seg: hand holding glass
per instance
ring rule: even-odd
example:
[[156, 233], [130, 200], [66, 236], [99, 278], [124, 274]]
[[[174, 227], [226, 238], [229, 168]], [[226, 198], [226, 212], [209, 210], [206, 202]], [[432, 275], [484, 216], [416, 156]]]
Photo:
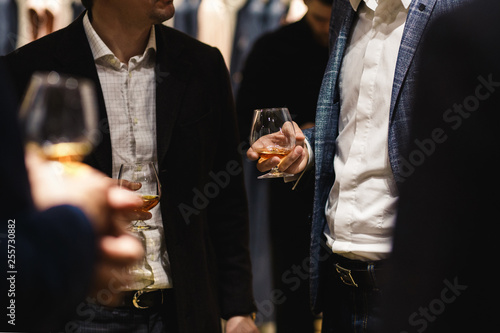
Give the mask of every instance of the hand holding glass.
[[[265, 109], [255, 110], [253, 119], [252, 128], [250, 134], [250, 142], [252, 150], [259, 154], [261, 159], [268, 159], [276, 156], [282, 159], [290, 153], [295, 148], [295, 131], [292, 119], [287, 108], [273, 108]], [[276, 166], [268, 173], [258, 177], [258, 179], [275, 178], [287, 176], [291, 176], [291, 174], [279, 171], [278, 166]]]
[[[135, 191], [140, 196], [143, 201], [143, 205], [138, 211], [147, 212], [154, 208], [159, 202], [161, 195], [161, 188], [156, 169], [153, 162], [146, 162], [144, 163], [122, 164], [118, 176], [120, 187]], [[146, 230], [151, 228], [142, 220], [136, 220], [133, 224], [131, 228], [134, 231]]]

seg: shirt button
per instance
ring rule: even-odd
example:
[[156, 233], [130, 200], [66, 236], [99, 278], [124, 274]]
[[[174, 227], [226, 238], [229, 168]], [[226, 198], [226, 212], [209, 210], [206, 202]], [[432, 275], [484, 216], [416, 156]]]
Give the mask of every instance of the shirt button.
[[136, 118], [133, 118], [133, 124], [136, 125], [137, 125], [139, 121], [138, 118], [134, 117]]

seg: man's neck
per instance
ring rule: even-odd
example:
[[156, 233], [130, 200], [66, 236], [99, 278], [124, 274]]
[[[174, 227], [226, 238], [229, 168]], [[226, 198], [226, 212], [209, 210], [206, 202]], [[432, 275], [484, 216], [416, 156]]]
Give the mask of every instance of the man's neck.
[[114, 15], [107, 15], [107, 10], [93, 10], [91, 24], [98, 35], [120, 61], [127, 64], [131, 57], [143, 54], [149, 40], [151, 25], [143, 24], [132, 24], [125, 20], [121, 20]]

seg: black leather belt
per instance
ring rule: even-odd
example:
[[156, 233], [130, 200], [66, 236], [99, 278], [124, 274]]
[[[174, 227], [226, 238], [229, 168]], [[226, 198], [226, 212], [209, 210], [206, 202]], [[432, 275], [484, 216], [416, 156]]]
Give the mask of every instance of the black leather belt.
[[381, 272], [386, 264], [387, 260], [373, 261], [362, 261], [349, 259], [333, 253], [332, 259], [335, 270], [339, 278], [344, 284], [352, 287], [367, 288], [379, 288], [380, 284]]
[[118, 306], [119, 307], [131, 307], [139, 309], [146, 309], [162, 305], [168, 303], [173, 302], [173, 289], [165, 289], [149, 290], [145, 289], [145, 290], [126, 291], [122, 293], [122, 299]]

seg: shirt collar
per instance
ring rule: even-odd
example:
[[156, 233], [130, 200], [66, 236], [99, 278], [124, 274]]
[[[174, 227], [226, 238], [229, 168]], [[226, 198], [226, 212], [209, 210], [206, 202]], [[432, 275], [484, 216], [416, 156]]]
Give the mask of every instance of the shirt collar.
[[[379, 0], [354, 0], [350, 0], [351, 6], [356, 12], [361, 2], [362, 1], [364, 1], [369, 8], [373, 10], [377, 7]], [[412, 0], [400, 0], [406, 10], [409, 6]]]
[[[115, 67], [119, 68], [121, 64], [117, 58], [109, 48], [102, 40], [93, 27], [89, 19], [88, 12], [84, 15], [83, 23], [85, 32], [87, 36], [94, 59], [95, 62], [99, 59], [109, 59], [111, 64]], [[141, 56], [137, 56], [138, 60], [137, 61], [138, 63], [147, 60], [152, 58], [150, 57], [145, 57], [151, 52], [156, 52], [156, 42], [155, 31], [154, 26], [152, 26], [148, 42], [144, 52]]]

